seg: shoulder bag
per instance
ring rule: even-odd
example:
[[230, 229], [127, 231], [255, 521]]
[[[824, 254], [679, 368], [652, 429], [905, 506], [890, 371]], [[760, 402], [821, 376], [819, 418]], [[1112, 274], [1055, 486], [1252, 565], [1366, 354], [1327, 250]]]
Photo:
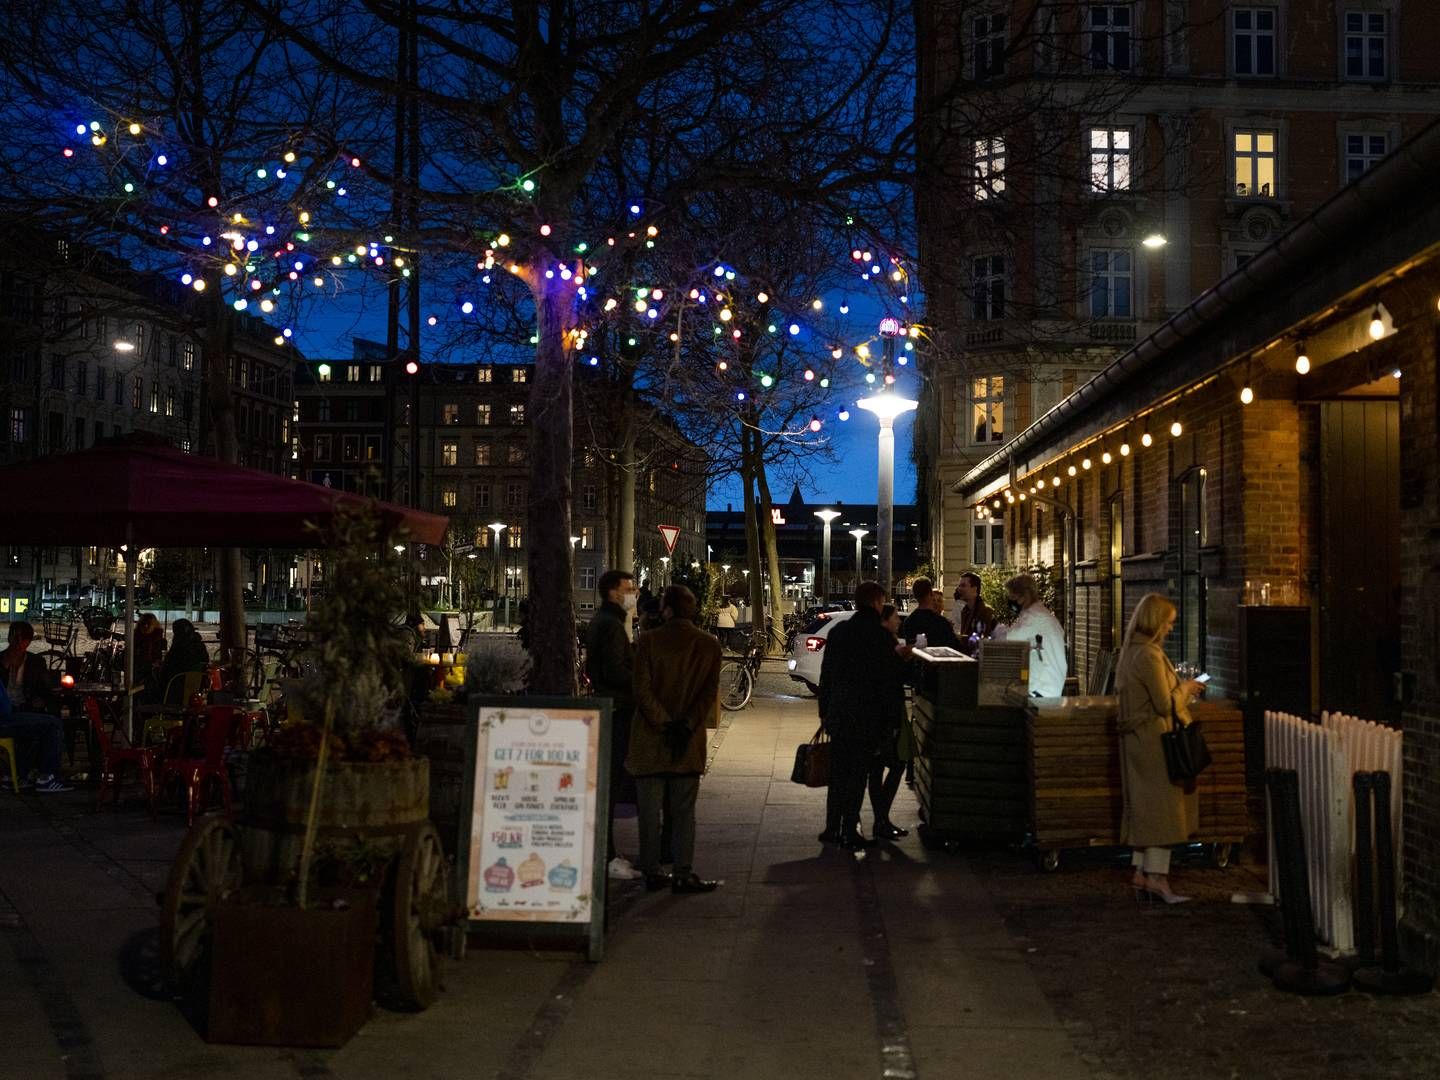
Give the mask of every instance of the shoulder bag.
[[1189, 725], [1180, 723], [1172, 702], [1170, 730], [1163, 733], [1161, 737], [1168, 773], [1172, 782], [1182, 783], [1194, 780], [1213, 760], [1198, 721], [1192, 721]]
[[791, 778], [792, 782], [815, 788], [828, 786], [830, 762], [830, 741], [822, 725], [808, 743], [800, 744], [797, 748]]

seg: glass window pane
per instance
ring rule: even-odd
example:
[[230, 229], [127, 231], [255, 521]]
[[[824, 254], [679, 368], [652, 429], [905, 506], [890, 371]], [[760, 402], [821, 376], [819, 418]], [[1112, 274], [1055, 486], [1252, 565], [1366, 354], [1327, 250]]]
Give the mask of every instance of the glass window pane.
[[1255, 74], [1273, 74], [1275, 69], [1274, 62], [1274, 43], [1273, 38], [1266, 36], [1257, 36], [1255, 50]]
[[1131, 285], [1129, 276], [1117, 276], [1114, 281], [1114, 307], [1113, 316], [1121, 318], [1125, 318], [1131, 316]]
[[1246, 9], [1237, 9], [1234, 13], [1234, 25], [1236, 29], [1247, 30], [1251, 28], [1251, 20], [1252, 12]]
[[1273, 158], [1263, 158], [1258, 160], [1256, 164], [1257, 174], [1257, 186], [1254, 193], [1262, 195], [1275, 195], [1274, 172], [1274, 163]]
[[1258, 150], [1263, 153], [1273, 153], [1275, 136], [1270, 132], [1260, 132], [1256, 134], [1256, 145]]
[[1108, 144], [1110, 132], [1105, 129], [1091, 129], [1090, 136], [1090, 144], [1092, 148], [1105, 148]]
[[1128, 190], [1131, 186], [1131, 169], [1130, 158], [1128, 154], [1117, 155], [1114, 160], [1114, 174], [1113, 187], [1117, 190]]
[[1347, 12], [1345, 16], [1345, 22], [1346, 30], [1354, 32], [1362, 30], [1363, 20], [1363, 14], [1355, 12]]
[[1121, 149], [1128, 149], [1130, 145], [1130, 133], [1128, 129], [1120, 129], [1112, 132], [1114, 147]]
[[1248, 152], [1252, 149], [1252, 138], [1250, 133], [1246, 131], [1237, 131], [1235, 134], [1235, 148], [1237, 151]]
[[1001, 376], [995, 376], [990, 381], [992, 389], [992, 396], [998, 399], [1003, 396], [1004, 388], [1004, 378]]

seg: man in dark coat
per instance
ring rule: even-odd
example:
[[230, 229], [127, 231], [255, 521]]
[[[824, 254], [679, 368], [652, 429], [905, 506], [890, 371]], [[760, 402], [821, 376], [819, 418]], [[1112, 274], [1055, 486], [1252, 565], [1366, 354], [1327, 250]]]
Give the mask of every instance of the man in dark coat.
[[930, 579], [921, 577], [915, 580], [911, 588], [916, 606], [905, 619], [900, 631], [900, 637], [909, 644], [915, 645], [918, 636], [922, 634], [926, 636], [925, 646], [942, 646], [959, 649], [961, 644], [953, 625], [943, 614], [943, 598]]
[[602, 602], [588, 624], [586, 635], [586, 671], [594, 695], [611, 699], [609, 834], [608, 852], [609, 876], [621, 880], [636, 880], [641, 875], [627, 859], [617, 853], [614, 842], [615, 805], [621, 800], [628, 778], [624, 768], [634, 707], [633, 684], [634, 653], [630, 635], [630, 622], [638, 599], [633, 574], [612, 568], [601, 575], [596, 587]]
[[863, 581], [855, 590], [855, 615], [832, 628], [825, 647], [818, 696], [821, 721], [831, 740], [830, 769], [825, 831], [819, 837], [822, 843], [836, 843], [850, 851], [875, 844], [859, 832], [859, 817], [870, 764], [897, 704], [903, 709], [905, 661], [893, 637], [881, 621], [880, 614], [885, 602], [885, 591], [876, 581]]
[[981, 595], [982, 579], [972, 571], [962, 574], [955, 591], [956, 608], [951, 621], [956, 625], [962, 650], [972, 655], [977, 651], [980, 639], [988, 637], [993, 633], [997, 622], [995, 613], [986, 603]]
[[[659, 889], [669, 882], [674, 893], [711, 892], [720, 883], [703, 879], [693, 872], [696, 798], [705, 767], [709, 728], [717, 727], [718, 693], [722, 649], [717, 639], [695, 625], [699, 605], [690, 589], [674, 584], [665, 590], [661, 602], [663, 625], [640, 636], [636, 651], [634, 693], [636, 702], [627, 765], [637, 784], [642, 868], [649, 890]], [[663, 874], [662, 811], [671, 826], [673, 842], [673, 881]]]

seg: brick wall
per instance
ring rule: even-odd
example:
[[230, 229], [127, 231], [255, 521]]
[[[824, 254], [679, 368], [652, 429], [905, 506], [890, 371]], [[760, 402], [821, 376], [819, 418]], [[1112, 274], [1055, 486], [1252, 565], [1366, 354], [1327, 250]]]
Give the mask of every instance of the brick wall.
[[1440, 671], [1436, 671], [1440, 648], [1440, 450], [1436, 450], [1440, 415], [1437, 411], [1437, 329], [1432, 308], [1430, 333], [1418, 336], [1415, 357], [1406, 359], [1401, 386], [1401, 482], [1402, 664], [1414, 677], [1413, 692], [1402, 713], [1404, 748], [1404, 847], [1402, 855], [1406, 900], [1402, 936], [1409, 957], [1433, 971], [1440, 970]]

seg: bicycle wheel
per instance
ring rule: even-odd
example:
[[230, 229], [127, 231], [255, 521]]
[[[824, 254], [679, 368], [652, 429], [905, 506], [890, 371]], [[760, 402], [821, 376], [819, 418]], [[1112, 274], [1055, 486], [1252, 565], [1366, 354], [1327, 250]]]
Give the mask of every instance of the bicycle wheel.
[[738, 711], [747, 705], [753, 692], [753, 676], [748, 667], [741, 661], [729, 661], [722, 665], [719, 678], [720, 698], [721, 707], [729, 711]]

